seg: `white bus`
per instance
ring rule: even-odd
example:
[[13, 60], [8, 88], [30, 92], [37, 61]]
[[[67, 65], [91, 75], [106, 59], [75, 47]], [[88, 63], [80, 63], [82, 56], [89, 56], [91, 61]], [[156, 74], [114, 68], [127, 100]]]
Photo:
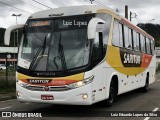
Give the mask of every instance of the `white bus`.
[[23, 34], [20, 46], [19, 47], [18, 61], [16, 75], [16, 81], [17, 99], [21, 101], [45, 103], [81, 105], [90, 105], [103, 100], [105, 105], [111, 106], [118, 95], [139, 88], [146, 92], [148, 89], [149, 85], [155, 81], [155, 65], [156, 59], [154, 49], [154, 38], [127, 20], [110, 9], [105, 7], [92, 5], [86, 5], [84, 6], [72, 6], [52, 9], [38, 12], [31, 15], [28, 19], [25, 25], [15, 25], [8, 28], [5, 33], [5, 44], [9, 46], [11, 31], [19, 28], [23, 28]]

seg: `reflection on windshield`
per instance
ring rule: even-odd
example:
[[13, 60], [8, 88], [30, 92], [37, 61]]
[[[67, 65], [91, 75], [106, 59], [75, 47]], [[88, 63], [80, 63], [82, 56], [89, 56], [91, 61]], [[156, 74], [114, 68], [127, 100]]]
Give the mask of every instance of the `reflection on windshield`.
[[[46, 65], [46, 62], [42, 62], [45, 60], [47, 61], [47, 56], [49, 49], [50, 41], [51, 31], [51, 27], [45, 26], [39, 26], [41, 27], [37, 26], [39, 27], [29, 27], [26, 29], [26, 33], [24, 37], [23, 44], [22, 52], [21, 57], [24, 60], [28, 62], [30, 62], [30, 67], [28, 68], [32, 69], [37, 68], [35, 67], [39, 64], [41, 64], [42, 67], [38, 69], [45, 72], [46, 68], [42, 66]], [[22, 68], [24, 66], [26, 66], [22, 64]], [[32, 24], [32, 23], [33, 22], [29, 23]]]
[[51, 70], [55, 71], [59, 71], [63, 70], [62, 64], [63, 65], [61, 58], [62, 59], [59, 53], [59, 45], [60, 35], [61, 37], [61, 44], [63, 47], [64, 56], [66, 65], [66, 69], [71, 69], [83, 66], [88, 64], [89, 56], [89, 47], [86, 46], [86, 33], [87, 33], [86, 29], [80, 29], [76, 30], [72, 30], [68, 31], [56, 32], [53, 34], [52, 40], [50, 48], [49, 58], [48, 65], [48, 70], [51, 71]]

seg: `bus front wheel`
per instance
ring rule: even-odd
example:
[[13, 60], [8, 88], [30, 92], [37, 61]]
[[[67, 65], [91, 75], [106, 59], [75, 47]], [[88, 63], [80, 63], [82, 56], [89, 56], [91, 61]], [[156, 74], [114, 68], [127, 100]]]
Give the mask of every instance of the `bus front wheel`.
[[109, 107], [113, 105], [114, 100], [116, 100], [117, 94], [116, 86], [115, 85], [113, 81], [111, 81], [110, 89], [109, 96], [109, 97], [106, 101], [106, 105]]

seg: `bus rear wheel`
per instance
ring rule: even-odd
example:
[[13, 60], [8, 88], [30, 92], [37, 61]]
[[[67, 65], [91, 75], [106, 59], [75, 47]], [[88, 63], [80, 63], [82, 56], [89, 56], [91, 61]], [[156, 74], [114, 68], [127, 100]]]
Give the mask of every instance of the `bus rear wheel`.
[[149, 88], [149, 75], [147, 74], [145, 86], [141, 88], [142, 92], [145, 92], [143, 93], [148, 92]]
[[114, 101], [116, 100], [117, 96], [117, 91], [116, 86], [115, 86], [113, 81], [112, 80], [110, 87], [109, 97], [106, 101], [106, 105], [109, 107], [112, 106]]

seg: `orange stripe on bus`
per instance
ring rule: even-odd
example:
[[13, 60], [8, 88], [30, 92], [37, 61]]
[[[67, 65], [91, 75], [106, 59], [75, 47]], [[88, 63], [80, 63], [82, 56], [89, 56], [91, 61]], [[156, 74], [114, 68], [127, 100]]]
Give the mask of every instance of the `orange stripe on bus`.
[[152, 55], [143, 54], [142, 58], [142, 62], [141, 67], [148, 67], [152, 59]]

